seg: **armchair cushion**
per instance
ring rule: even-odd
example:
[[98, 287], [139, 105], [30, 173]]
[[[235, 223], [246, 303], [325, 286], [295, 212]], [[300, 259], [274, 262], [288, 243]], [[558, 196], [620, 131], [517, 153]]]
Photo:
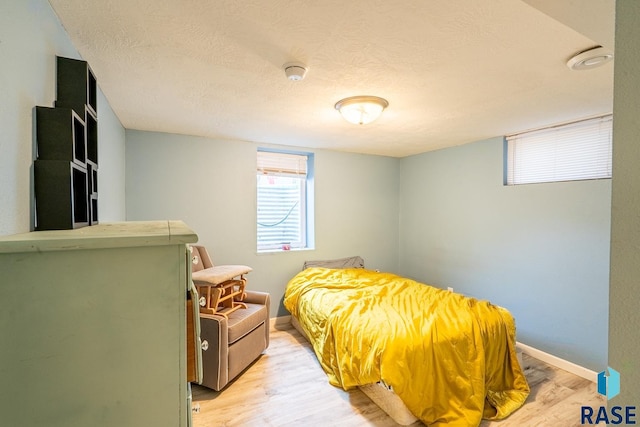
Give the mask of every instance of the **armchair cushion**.
[[[256, 327], [265, 322], [268, 317], [267, 309], [265, 305], [253, 304], [247, 304], [247, 308], [235, 311], [229, 314], [227, 322], [227, 328], [228, 338], [227, 342], [229, 346], [242, 338], [255, 329]], [[211, 318], [218, 319], [220, 316], [201, 314], [201, 319], [206, 318]]]
[[194, 272], [213, 267], [213, 264], [207, 251], [203, 246], [195, 245], [191, 245], [192, 272]]

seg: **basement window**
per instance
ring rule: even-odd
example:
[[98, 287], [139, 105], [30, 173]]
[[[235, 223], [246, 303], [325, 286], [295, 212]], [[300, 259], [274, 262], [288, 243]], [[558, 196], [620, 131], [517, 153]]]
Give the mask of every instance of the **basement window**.
[[257, 252], [286, 251], [313, 248], [313, 154], [287, 151], [275, 151], [260, 149], [257, 153]]
[[612, 178], [612, 114], [507, 136], [506, 141], [505, 172], [505, 184], [509, 185]]

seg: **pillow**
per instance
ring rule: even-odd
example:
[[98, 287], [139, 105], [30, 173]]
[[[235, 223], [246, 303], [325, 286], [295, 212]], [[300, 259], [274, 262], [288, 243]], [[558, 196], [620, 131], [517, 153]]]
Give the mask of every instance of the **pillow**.
[[354, 256], [345, 258], [329, 260], [322, 260], [306, 261], [303, 266], [303, 270], [312, 267], [335, 268], [333, 269], [346, 268], [364, 268], [364, 260], [359, 256]]

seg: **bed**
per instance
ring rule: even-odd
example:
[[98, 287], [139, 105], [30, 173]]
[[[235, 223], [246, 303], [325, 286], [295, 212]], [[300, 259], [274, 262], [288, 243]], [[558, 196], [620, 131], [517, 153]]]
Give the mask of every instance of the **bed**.
[[507, 310], [489, 303], [446, 291], [389, 273], [382, 273], [361, 268], [328, 268], [312, 264], [292, 278], [286, 287], [284, 305], [292, 315], [292, 322], [312, 344], [315, 353], [331, 384], [346, 390], [359, 387], [400, 424], [409, 424], [417, 418], [429, 426], [478, 426], [482, 419], [503, 419], [523, 405], [529, 393], [529, 388], [516, 355], [514, 319]]

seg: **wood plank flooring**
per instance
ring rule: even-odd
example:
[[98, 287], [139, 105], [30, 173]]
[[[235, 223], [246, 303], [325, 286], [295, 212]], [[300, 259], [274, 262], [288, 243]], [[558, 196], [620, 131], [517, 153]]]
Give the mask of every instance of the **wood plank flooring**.
[[[197, 385], [193, 386], [193, 407], [199, 407], [199, 413], [193, 413], [193, 427], [244, 427], [331, 426], [350, 427], [373, 426], [377, 427], [398, 426], [395, 422], [359, 390], [344, 391], [330, 385], [316, 358], [310, 345], [296, 330], [292, 329], [272, 330], [269, 348], [256, 362], [220, 393]], [[481, 427], [575, 426], [580, 424], [580, 407], [606, 405], [606, 401], [598, 394], [593, 383], [524, 355], [525, 373], [532, 391], [525, 405], [505, 420], [491, 422], [483, 420]], [[422, 422], [416, 422], [411, 427], [423, 426]]]

